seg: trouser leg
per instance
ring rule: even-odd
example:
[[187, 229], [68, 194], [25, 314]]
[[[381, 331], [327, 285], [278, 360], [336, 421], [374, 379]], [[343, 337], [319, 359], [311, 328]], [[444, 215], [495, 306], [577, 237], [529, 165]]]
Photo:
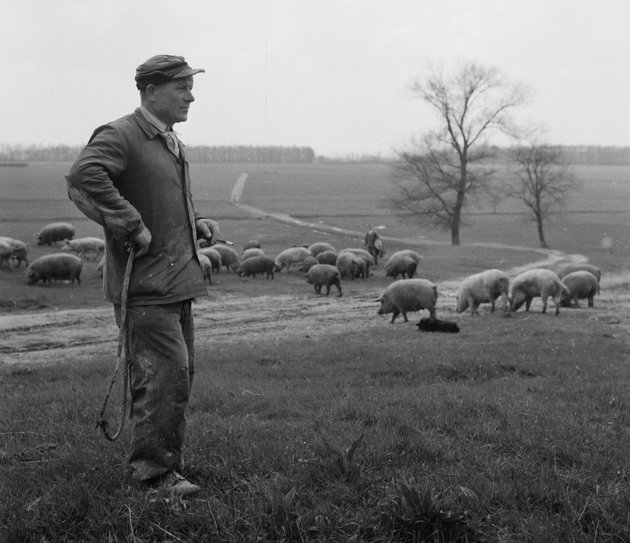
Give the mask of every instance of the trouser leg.
[[189, 386], [189, 392], [192, 387], [195, 371], [195, 360], [194, 337], [194, 325], [192, 311], [192, 303], [189, 301], [182, 304], [180, 319], [182, 330], [184, 340], [187, 348], [188, 362]]
[[[134, 478], [144, 481], [172, 470], [176, 470], [180, 467], [185, 431], [185, 409], [188, 403], [190, 387], [190, 369], [194, 371], [193, 340], [193, 323], [189, 301], [172, 304], [129, 307], [127, 315], [129, 328], [129, 346], [131, 361], [130, 373], [132, 438], [129, 462]], [[120, 315], [120, 308], [116, 308], [117, 322]]]

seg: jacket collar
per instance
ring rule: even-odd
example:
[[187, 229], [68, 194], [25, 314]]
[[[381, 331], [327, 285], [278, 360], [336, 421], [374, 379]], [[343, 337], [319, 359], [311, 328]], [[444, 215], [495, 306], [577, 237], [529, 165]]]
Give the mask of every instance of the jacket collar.
[[[153, 139], [161, 134], [160, 130], [153, 124], [149, 121], [140, 107], [138, 107], [133, 113], [133, 115], [141, 129], [143, 130], [149, 139]], [[180, 152], [186, 147], [180, 140], [178, 143], [179, 144]]]
[[160, 131], [151, 123], [149, 121], [143, 113], [140, 107], [137, 107], [133, 114], [140, 127], [145, 133], [150, 140], [156, 137], [160, 134]]
[[168, 128], [167, 124], [160, 119], [147, 108], [142, 105], [139, 108], [144, 117], [161, 133], [166, 132]]

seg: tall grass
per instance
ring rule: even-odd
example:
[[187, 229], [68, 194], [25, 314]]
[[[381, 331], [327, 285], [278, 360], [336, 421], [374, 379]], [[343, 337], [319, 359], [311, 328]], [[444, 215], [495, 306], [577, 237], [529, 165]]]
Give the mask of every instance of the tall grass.
[[2, 375], [0, 539], [4, 541], [590, 541], [625, 541], [630, 537], [628, 475], [628, 343], [620, 330], [591, 316], [587, 310], [573, 310], [556, 317], [541, 314], [485, 315], [460, 321], [462, 332], [457, 336], [418, 333], [413, 325], [371, 325], [337, 336], [294, 339], [290, 344], [271, 338], [252, 345], [246, 341], [203, 345], [199, 354], [200, 366], [190, 409], [184, 473], [204, 488], [196, 498], [184, 501], [137, 487], [125, 477], [126, 431], [116, 444], [106, 443], [93, 427], [108, 375], [110, 361], [103, 358], [46, 369], [15, 369]]

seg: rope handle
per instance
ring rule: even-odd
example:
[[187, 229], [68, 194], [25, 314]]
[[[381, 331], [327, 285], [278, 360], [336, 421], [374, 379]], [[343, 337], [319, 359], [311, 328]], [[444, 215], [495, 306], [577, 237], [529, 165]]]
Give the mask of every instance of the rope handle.
[[[129, 381], [129, 367], [130, 363], [129, 346], [129, 334], [127, 318], [127, 313], [129, 286], [136, 250], [135, 246], [132, 242], [129, 247], [129, 253], [124, 276], [121, 295], [121, 320], [119, 328], [116, 366], [96, 424], [97, 428], [101, 429], [105, 437], [110, 441], [115, 441], [119, 436], [125, 424], [127, 405], [127, 392]], [[124, 364], [124, 369], [120, 418], [117, 430], [114, 434], [110, 434], [110, 425], [104, 416], [110, 396], [118, 374], [121, 362]]]

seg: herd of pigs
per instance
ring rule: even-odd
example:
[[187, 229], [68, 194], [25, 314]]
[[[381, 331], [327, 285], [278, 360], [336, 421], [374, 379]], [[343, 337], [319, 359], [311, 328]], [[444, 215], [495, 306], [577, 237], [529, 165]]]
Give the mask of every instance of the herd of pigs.
[[[329, 294], [332, 286], [342, 297], [342, 280], [368, 278], [371, 267], [378, 264], [378, 258], [384, 256], [384, 251], [370, 251], [359, 248], [348, 248], [338, 251], [329, 242], [317, 242], [310, 245], [289, 247], [273, 257], [266, 254], [258, 241], [252, 240], [246, 244], [240, 255], [233, 247], [221, 243], [210, 245], [202, 240], [197, 250], [205, 281], [212, 285], [212, 275], [223, 267], [244, 277], [261, 275], [273, 279], [275, 273], [293, 268], [300, 270], [318, 294]], [[555, 272], [546, 268], [529, 269], [511, 280], [506, 273], [497, 269], [487, 269], [466, 278], [462, 281], [456, 294], [456, 311], [463, 312], [470, 308], [471, 314], [476, 314], [481, 303], [489, 303], [494, 312], [496, 300], [501, 299], [504, 311], [516, 311], [524, 304], [528, 312], [533, 298], [540, 297], [542, 301], [542, 313], [546, 312], [548, 298], [554, 301], [556, 316], [562, 306], [579, 305], [578, 300], [586, 299], [592, 308], [594, 296], [599, 293], [601, 270], [590, 264], [569, 264]], [[94, 237], [75, 238], [76, 228], [69, 223], [57, 222], [48, 224], [36, 235], [37, 245], [56, 246], [61, 243], [60, 251], [42, 256], [30, 263], [27, 256], [29, 244], [9, 237], [0, 237], [0, 267], [5, 264], [12, 271], [24, 264], [26, 268], [25, 278], [28, 285], [49, 284], [53, 281], [65, 281], [79, 284], [84, 259], [100, 259], [98, 270], [102, 273], [106, 245], [102, 239]], [[380, 304], [377, 314], [392, 314], [391, 324], [400, 314], [407, 323], [407, 313], [428, 310], [430, 317], [417, 323], [421, 330], [455, 332], [459, 329], [453, 324], [436, 318], [437, 286], [429, 280], [414, 277], [422, 256], [415, 251], [407, 249], [394, 252], [386, 261], [383, 268], [385, 276], [394, 279], [377, 300]]]

